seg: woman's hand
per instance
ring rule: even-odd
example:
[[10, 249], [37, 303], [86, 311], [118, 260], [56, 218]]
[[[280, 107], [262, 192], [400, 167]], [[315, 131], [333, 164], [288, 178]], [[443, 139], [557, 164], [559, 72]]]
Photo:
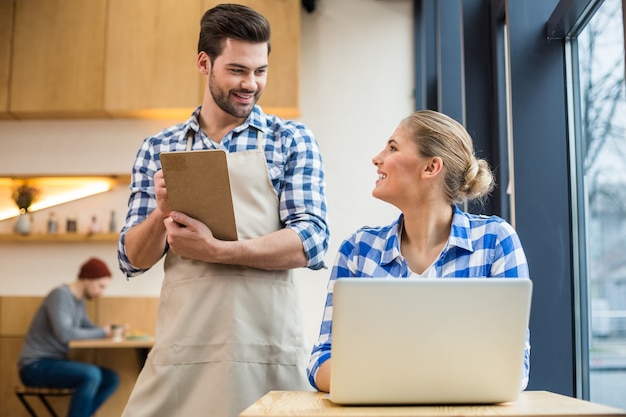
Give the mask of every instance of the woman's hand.
[[325, 392], [330, 392], [330, 371], [331, 367], [330, 365], [332, 358], [331, 358], [322, 363], [319, 367], [315, 378], [315, 382], [319, 390]]

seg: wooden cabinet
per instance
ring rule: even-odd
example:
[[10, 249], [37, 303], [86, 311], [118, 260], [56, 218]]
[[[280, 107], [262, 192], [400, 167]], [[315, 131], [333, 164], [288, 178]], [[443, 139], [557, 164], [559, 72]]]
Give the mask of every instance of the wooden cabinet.
[[[152, 0], [110, 0], [110, 11], [107, 41], [105, 95], [105, 109], [110, 115], [137, 117], [170, 116], [185, 119], [202, 100], [204, 83], [196, 67], [197, 47], [200, 22], [203, 12], [221, 2], [214, 0], [203, 0], [182, 9], [176, 0], [163, 0], [156, 3]], [[268, 83], [259, 103], [268, 112], [291, 118], [299, 116], [300, 0], [237, 0], [233, 2], [251, 6], [268, 18], [272, 27], [272, 51], [269, 58], [270, 69]]]
[[8, 111], [9, 104], [8, 99], [11, 52], [11, 36], [13, 29], [13, 18], [14, 2], [0, 2], [0, 119], [5, 119], [10, 118]]
[[106, 0], [29, 0], [15, 2], [15, 25], [14, 29], [10, 84], [10, 112], [19, 118], [80, 117], [100, 117], [105, 116], [102, 106], [104, 67], [104, 55]]
[[[182, 3], [176, 0], [30, 0], [14, 2], [0, 2], [0, 113], [18, 118], [79, 118], [86, 117], [187, 118], [193, 109], [201, 103], [205, 83], [196, 68], [197, 46], [201, 15], [209, 8], [220, 2], [215, 0], [194, 0]], [[266, 112], [289, 118], [299, 117], [300, 5], [300, 0], [240, 0], [236, 2], [249, 5], [266, 16], [272, 25], [272, 47], [268, 83], [259, 103]], [[12, 43], [10, 39], [12, 12], [4, 13], [4, 9], [15, 7]], [[10, 65], [10, 75], [2, 68]]]
[[194, 108], [201, 104], [203, 88], [201, 76], [196, 68], [197, 44], [200, 19], [203, 13], [202, 4], [198, 1], [185, 2], [182, 8], [180, 0], [132, 0], [109, 0], [109, 15], [107, 29], [107, 39], [105, 71], [105, 95], [104, 106], [106, 111], [113, 116], [130, 117], [154, 117], [163, 116], [186, 119]]

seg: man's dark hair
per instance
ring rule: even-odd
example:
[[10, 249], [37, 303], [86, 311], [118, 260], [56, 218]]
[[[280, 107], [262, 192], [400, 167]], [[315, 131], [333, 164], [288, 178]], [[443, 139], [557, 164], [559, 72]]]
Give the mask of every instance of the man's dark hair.
[[198, 53], [204, 51], [209, 57], [211, 64], [223, 52], [224, 44], [226, 38], [254, 43], [261, 43], [266, 42], [268, 46], [268, 55], [270, 51], [270, 25], [267, 19], [262, 15], [251, 8], [243, 5], [235, 4], [220, 4], [206, 11], [201, 20], [201, 26], [198, 44]]

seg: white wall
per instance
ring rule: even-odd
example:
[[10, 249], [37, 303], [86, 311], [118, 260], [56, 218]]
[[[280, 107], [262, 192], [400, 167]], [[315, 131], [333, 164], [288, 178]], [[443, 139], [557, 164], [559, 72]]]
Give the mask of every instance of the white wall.
[[[411, 0], [318, 0], [315, 13], [302, 13], [301, 120], [313, 130], [320, 144], [327, 174], [329, 218], [332, 236], [326, 262], [331, 267], [340, 242], [360, 226], [389, 223], [397, 214], [396, 209], [371, 197], [376, 175], [371, 159], [384, 145], [386, 140], [399, 121], [413, 110]], [[0, 176], [16, 174], [74, 174], [129, 173], [135, 154], [142, 139], [177, 121], [99, 120], [0, 121]], [[81, 244], [0, 244], [0, 295], [44, 295], [51, 287], [74, 279], [79, 263], [94, 254], [106, 260], [114, 271], [114, 279], [106, 295], [158, 296], [162, 278], [162, 265], [157, 265], [145, 274], [127, 281], [117, 267], [115, 243]], [[95, 214], [105, 227], [110, 210], [116, 210], [119, 225], [123, 220], [127, 195], [125, 189], [118, 190], [56, 208], [57, 215], [62, 221], [70, 212], [79, 215], [79, 226], [85, 227], [91, 215]], [[326, 284], [330, 270], [312, 271], [302, 269], [295, 272], [302, 285], [302, 295], [307, 321], [307, 330], [311, 338], [316, 338], [324, 300]], [[35, 229], [43, 230], [48, 213], [35, 213]], [[13, 220], [0, 221], [0, 233], [10, 232]]]

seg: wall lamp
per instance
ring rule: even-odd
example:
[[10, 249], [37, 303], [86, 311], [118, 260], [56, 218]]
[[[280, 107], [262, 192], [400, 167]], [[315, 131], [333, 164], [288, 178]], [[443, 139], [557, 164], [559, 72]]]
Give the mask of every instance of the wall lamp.
[[40, 194], [27, 211], [32, 212], [55, 206], [98, 194], [111, 190], [120, 181], [120, 177], [104, 176], [42, 176], [40, 177], [0, 177], [0, 220], [18, 216], [20, 212], [12, 197], [13, 189], [17, 186], [25, 182], [37, 188]]

